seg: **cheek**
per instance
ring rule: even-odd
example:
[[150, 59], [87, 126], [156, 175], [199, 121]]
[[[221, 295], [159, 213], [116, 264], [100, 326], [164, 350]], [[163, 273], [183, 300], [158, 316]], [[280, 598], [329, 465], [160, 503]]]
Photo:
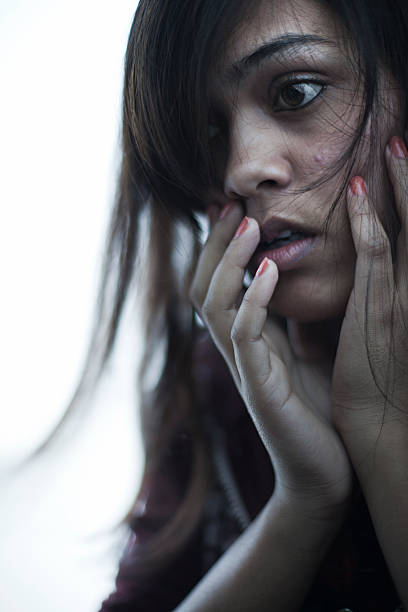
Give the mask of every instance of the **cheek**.
[[315, 153], [313, 157], [313, 161], [317, 164], [321, 164], [325, 161], [326, 157], [325, 153], [323, 153], [317, 152], [319, 153]]
[[344, 177], [343, 172], [336, 172], [332, 177], [332, 172], [336, 167], [339, 158], [338, 147], [318, 146], [310, 147], [310, 148], [300, 161], [302, 167], [298, 175], [300, 189], [304, 188], [307, 189], [311, 186], [313, 190], [313, 200], [316, 204], [316, 208], [317, 218], [320, 218], [324, 211], [328, 212], [328, 207], [332, 202], [337, 190], [341, 188]]
[[339, 157], [337, 148], [332, 148], [324, 146], [313, 152], [312, 158], [312, 162], [315, 169], [319, 170], [323, 170], [327, 171], [335, 162]]
[[306, 148], [305, 153], [299, 161], [302, 166], [301, 174], [303, 175], [306, 182], [310, 182], [326, 175], [333, 169], [341, 156], [341, 151], [340, 147], [336, 145], [313, 143], [313, 145]]

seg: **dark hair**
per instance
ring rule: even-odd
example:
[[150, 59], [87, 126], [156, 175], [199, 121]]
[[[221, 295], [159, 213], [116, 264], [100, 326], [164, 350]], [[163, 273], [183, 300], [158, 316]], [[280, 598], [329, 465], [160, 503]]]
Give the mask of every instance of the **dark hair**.
[[[198, 214], [205, 208], [203, 195], [220, 188], [216, 170], [210, 153], [208, 124], [210, 109], [208, 90], [209, 68], [245, 12], [250, 10], [259, 2], [244, 0], [140, 0], [131, 29], [126, 55], [123, 107], [122, 163], [118, 194], [111, 221], [101, 283], [99, 304], [94, 333], [83, 375], [76, 394], [60, 426], [78, 405], [85, 387], [97, 380], [112, 351], [125, 301], [133, 278], [139, 276], [138, 290], [143, 291], [145, 346], [139, 377], [142, 412], [142, 426], [146, 460], [141, 492], [160, 461], [161, 449], [169, 447], [174, 431], [181, 429], [191, 435], [193, 463], [184, 498], [175, 516], [171, 517], [150, 548], [152, 558], [162, 562], [181, 546], [196, 525], [199, 518], [209, 473], [207, 452], [195, 400], [196, 388], [191, 368], [193, 349], [197, 331], [193, 309], [188, 298], [189, 284], [198, 255], [201, 229]], [[346, 45], [350, 38], [353, 44], [353, 54], [365, 91], [365, 103], [356, 134], [340, 164], [349, 168], [349, 175], [368, 117], [373, 121], [372, 134], [375, 138], [379, 72], [382, 65], [389, 70], [401, 91], [403, 124], [408, 125], [408, 6], [406, 0], [321, 0], [337, 18]], [[190, 238], [189, 257], [176, 261], [175, 257], [180, 231]], [[154, 384], [148, 385], [149, 372], [159, 351], [164, 353], [163, 367]], [[144, 251], [138, 246], [148, 234], [148, 242]], [[135, 518], [131, 511], [126, 518], [131, 522]], [[391, 238], [395, 243], [397, 228]], [[142, 276], [147, 266], [149, 275]], [[47, 447], [47, 440], [38, 452]]]

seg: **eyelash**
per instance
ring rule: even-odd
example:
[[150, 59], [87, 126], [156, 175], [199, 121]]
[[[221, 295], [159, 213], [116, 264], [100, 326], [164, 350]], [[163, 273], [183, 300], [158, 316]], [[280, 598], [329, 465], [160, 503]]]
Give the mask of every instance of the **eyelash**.
[[[282, 84], [277, 86], [274, 82], [269, 88], [267, 107], [274, 112], [292, 112], [304, 109], [315, 102], [327, 88], [327, 84], [317, 79], [299, 77], [289, 79]], [[278, 100], [284, 90], [295, 85], [304, 85], [315, 86], [321, 89], [309, 100], [305, 103], [292, 107], [288, 106], [284, 107], [279, 107]], [[209, 121], [209, 139], [213, 140], [218, 137], [222, 130], [219, 121], [214, 119]]]
[[[308, 106], [314, 103], [326, 89], [327, 85], [316, 79], [307, 78], [301, 77], [303, 78], [291, 79], [282, 84], [277, 87], [271, 87], [269, 91], [269, 99], [268, 106], [271, 107], [274, 112], [282, 112], [287, 111], [291, 112], [306, 108]], [[302, 85], [311, 87], [312, 89], [315, 87], [319, 89], [316, 94], [305, 103], [300, 103], [292, 107], [287, 105], [285, 106], [279, 103], [279, 99], [285, 89], [295, 86], [302, 86]], [[271, 89], [275, 88], [277, 90], [271, 95]]]

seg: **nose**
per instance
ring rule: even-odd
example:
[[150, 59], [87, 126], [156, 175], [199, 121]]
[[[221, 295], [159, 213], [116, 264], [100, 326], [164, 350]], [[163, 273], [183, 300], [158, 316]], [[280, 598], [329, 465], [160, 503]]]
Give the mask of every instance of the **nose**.
[[228, 198], [251, 198], [263, 196], [268, 192], [282, 189], [289, 186], [292, 180], [292, 166], [287, 141], [282, 133], [269, 125], [263, 125], [257, 120], [252, 121], [246, 116], [240, 116], [236, 117], [230, 128], [229, 154], [225, 172], [224, 190]]

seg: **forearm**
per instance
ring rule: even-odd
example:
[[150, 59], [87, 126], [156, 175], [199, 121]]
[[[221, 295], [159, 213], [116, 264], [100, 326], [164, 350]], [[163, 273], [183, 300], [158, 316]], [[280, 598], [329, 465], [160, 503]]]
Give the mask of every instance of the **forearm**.
[[350, 428], [344, 438], [372, 518], [377, 537], [396, 587], [404, 606], [408, 609], [408, 428], [407, 423], [396, 421], [384, 424], [379, 435], [377, 430], [370, 436], [370, 428], [365, 428], [364, 435], [358, 436], [358, 429]]
[[218, 610], [235, 612], [253, 610], [258, 612], [276, 610], [283, 612], [293, 612], [299, 609], [303, 602], [326, 552], [342, 523], [342, 517], [328, 521], [306, 517], [286, 504], [273, 498], [251, 525], [219, 560], [177, 609], [178, 612], [202, 612]]

